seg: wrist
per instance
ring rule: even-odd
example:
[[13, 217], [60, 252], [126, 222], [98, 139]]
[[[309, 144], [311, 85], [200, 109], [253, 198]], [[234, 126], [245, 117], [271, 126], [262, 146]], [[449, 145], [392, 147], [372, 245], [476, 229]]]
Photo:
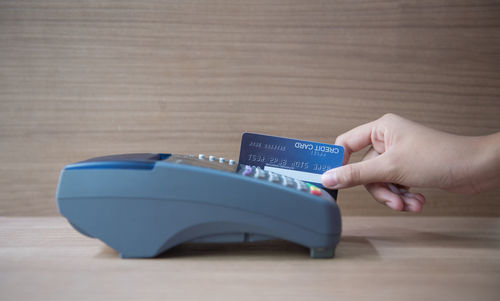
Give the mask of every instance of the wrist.
[[476, 137], [478, 150], [471, 162], [470, 169], [470, 179], [472, 186], [472, 191], [478, 193], [494, 189], [500, 187], [500, 132], [486, 136]]

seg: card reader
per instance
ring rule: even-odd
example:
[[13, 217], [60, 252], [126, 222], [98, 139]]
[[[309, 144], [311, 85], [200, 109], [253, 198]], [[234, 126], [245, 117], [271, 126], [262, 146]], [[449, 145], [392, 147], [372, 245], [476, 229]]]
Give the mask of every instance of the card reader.
[[119, 252], [122, 258], [137, 258], [154, 257], [177, 245], [187, 242], [251, 242], [270, 239], [282, 239], [302, 245], [310, 249], [310, 255], [314, 258], [333, 258], [335, 248], [340, 239], [341, 227], [341, 216], [336, 202], [326, 191], [308, 183], [248, 165], [241, 165], [234, 161], [213, 156], [140, 153], [99, 157], [68, 165], [61, 171], [57, 191], [57, 202], [59, 211], [75, 229], [87, 236], [97, 238]]

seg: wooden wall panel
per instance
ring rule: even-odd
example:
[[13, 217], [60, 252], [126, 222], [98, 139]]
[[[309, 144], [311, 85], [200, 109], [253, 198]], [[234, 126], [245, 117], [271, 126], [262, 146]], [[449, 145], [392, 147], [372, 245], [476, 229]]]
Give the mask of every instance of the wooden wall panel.
[[[284, 1], [61, 1], [0, 1], [0, 215], [56, 215], [55, 192], [59, 171], [65, 164], [99, 155], [132, 152], [204, 153], [237, 158], [241, 132], [250, 131], [332, 143], [336, 136], [359, 124], [375, 119], [387, 112], [393, 112], [445, 131], [469, 135], [480, 135], [500, 131], [500, 4], [496, 1]], [[500, 215], [500, 194], [496, 192], [472, 196], [462, 196], [431, 190], [424, 215]], [[379, 215], [393, 213], [374, 202], [362, 188], [341, 191], [340, 204], [345, 215]]]

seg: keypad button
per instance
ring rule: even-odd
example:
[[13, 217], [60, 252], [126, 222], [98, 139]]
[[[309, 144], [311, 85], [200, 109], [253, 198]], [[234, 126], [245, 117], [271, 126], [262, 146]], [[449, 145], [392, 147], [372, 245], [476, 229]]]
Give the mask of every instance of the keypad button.
[[247, 165], [246, 165], [242, 173], [245, 176], [251, 176], [253, 174], [253, 170], [251, 166]]
[[205, 155], [203, 154], [199, 154], [198, 157], [200, 160], [204, 160], [205, 159]]
[[276, 183], [280, 183], [281, 181], [281, 180], [278, 174], [272, 173], [270, 173], [269, 180], [270, 181]]
[[294, 187], [295, 183], [294, 184], [294, 179], [293, 179], [289, 177], [283, 177], [283, 185], [289, 187]]
[[314, 185], [307, 183], [307, 185], [309, 188], [309, 192], [314, 195], [321, 196], [322, 194], [321, 189]]
[[307, 191], [309, 190], [307, 185], [304, 182], [296, 180], [297, 188], [299, 190], [308, 192]]
[[215, 161], [216, 159], [216, 157], [212, 155], [209, 156], [209, 161]]
[[229, 164], [232, 165], [236, 164], [235, 160], [229, 160]]
[[314, 190], [310, 190], [310, 193], [314, 195], [321, 196], [322, 194], [321, 190], [316, 190], [312, 189]]
[[225, 163], [225, 159], [222, 157], [220, 158], [219, 159], [219, 163]]
[[257, 169], [256, 167], [255, 173], [255, 177], [259, 179], [263, 179], [267, 178], [267, 175], [265, 171], [258, 167]]

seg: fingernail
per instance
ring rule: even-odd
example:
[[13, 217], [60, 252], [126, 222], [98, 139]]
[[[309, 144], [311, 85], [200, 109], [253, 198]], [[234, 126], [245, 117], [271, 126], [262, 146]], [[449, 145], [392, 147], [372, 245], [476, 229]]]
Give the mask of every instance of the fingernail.
[[393, 207], [395, 207], [391, 201], [385, 201], [384, 204], [388, 207], [392, 209], [396, 209]]
[[416, 193], [412, 193], [408, 192], [409, 193], [405, 193], [405, 196], [409, 197], [414, 198], [420, 202], [422, 204], [426, 203], [425, 202], [425, 198], [420, 194]]
[[405, 193], [405, 196], [403, 197], [405, 205], [404, 207], [404, 211], [415, 212], [420, 212], [422, 208], [422, 204], [414, 197], [408, 197]]
[[404, 206], [403, 203], [404, 202], [390, 201], [385, 201], [384, 204], [388, 207], [394, 210], [398, 211], [402, 211]]
[[322, 183], [324, 186], [332, 188], [338, 184], [337, 181], [337, 174], [335, 170], [331, 171], [329, 171], [323, 174], [322, 173], [321, 179]]
[[420, 203], [425, 204], [425, 197], [419, 193], [414, 193], [415, 197]]

